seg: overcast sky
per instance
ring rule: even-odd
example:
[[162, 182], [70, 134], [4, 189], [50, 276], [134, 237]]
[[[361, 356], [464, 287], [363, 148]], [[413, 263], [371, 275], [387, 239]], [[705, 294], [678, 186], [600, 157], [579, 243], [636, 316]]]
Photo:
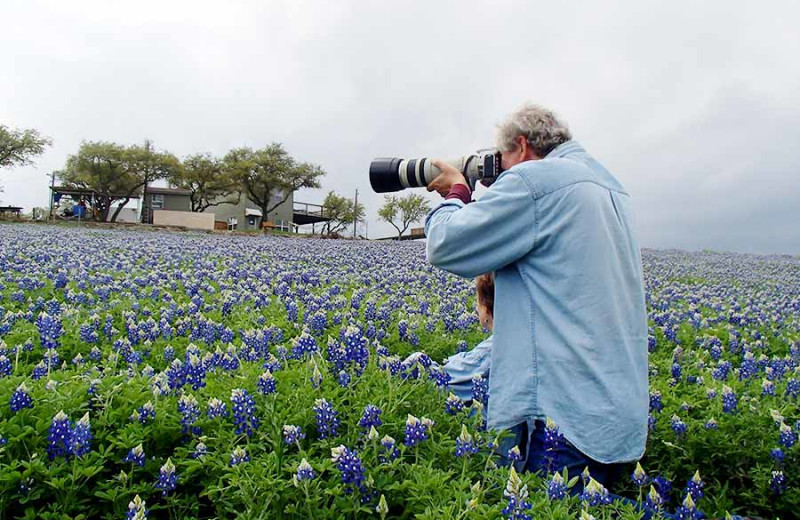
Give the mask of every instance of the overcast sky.
[[633, 196], [642, 246], [800, 254], [800, 31], [798, 2], [655, 2], [639, 0], [623, 2], [329, 1], [68, 1], [1, 0], [0, 11], [0, 123], [19, 128], [37, 128], [55, 143], [32, 167], [0, 171], [1, 202], [28, 208], [47, 205], [49, 177], [84, 140], [107, 140], [125, 144], [140, 143], [146, 137], [179, 156], [203, 151], [220, 155], [237, 146], [260, 147], [277, 140], [298, 160], [319, 163], [328, 173], [320, 190], [297, 192], [295, 200], [320, 203], [329, 189], [352, 197], [356, 189], [367, 208], [370, 237], [390, 235], [393, 228], [376, 220], [382, 197], [370, 191], [367, 167], [374, 156], [458, 156], [494, 144], [496, 124], [523, 102], [532, 101], [553, 108], [570, 124], [574, 137], [615, 174]]

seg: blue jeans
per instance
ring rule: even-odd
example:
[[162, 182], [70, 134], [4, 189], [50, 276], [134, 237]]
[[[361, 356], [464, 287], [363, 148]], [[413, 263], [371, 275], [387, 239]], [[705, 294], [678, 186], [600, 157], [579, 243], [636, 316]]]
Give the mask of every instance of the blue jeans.
[[[522, 461], [514, 462], [514, 466], [519, 472], [528, 471], [542, 474], [546, 479], [555, 471], [560, 471], [566, 466], [570, 478], [579, 477], [587, 466], [592, 478], [608, 488], [618, 479], [626, 475], [629, 463], [604, 464], [585, 455], [570, 442], [564, 439], [554, 453], [556, 457], [554, 468], [547, 468], [549, 460], [544, 449], [544, 434], [545, 424], [537, 419], [534, 424], [534, 429], [529, 435], [527, 423], [522, 423], [508, 430], [509, 435], [499, 441], [500, 464], [508, 466], [512, 464], [507, 456], [508, 450], [517, 445], [522, 456]], [[626, 504], [630, 504], [643, 513], [642, 520], [649, 520], [655, 517], [654, 512], [635, 500], [611, 494], [612, 499]], [[678, 519], [677, 515], [661, 511], [659, 519]], [[569, 491], [573, 494], [579, 494], [582, 490], [582, 486], [578, 484]], [[733, 520], [742, 520], [740, 516], [732, 515]]]

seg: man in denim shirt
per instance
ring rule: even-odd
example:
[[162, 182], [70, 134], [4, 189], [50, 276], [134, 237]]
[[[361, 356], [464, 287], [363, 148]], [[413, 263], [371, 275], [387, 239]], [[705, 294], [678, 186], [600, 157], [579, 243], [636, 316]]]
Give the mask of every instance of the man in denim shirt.
[[648, 411], [647, 320], [639, 244], [635, 235], [631, 199], [619, 182], [575, 141], [567, 128], [552, 112], [536, 105], [525, 105], [500, 126], [498, 141], [504, 171], [480, 199], [471, 203], [468, 183], [459, 171], [441, 162], [434, 162], [443, 172], [428, 186], [446, 198], [428, 214], [425, 225], [428, 262], [464, 278], [495, 271], [494, 331], [489, 385], [488, 428], [511, 431], [510, 445], [519, 444], [524, 467], [535, 472], [545, 468], [543, 441], [544, 420], [549, 417], [557, 424], [566, 441], [559, 449], [559, 461], [575, 476], [588, 466], [594, 478], [606, 483], [616, 475], [620, 464], [641, 459], [646, 444]]

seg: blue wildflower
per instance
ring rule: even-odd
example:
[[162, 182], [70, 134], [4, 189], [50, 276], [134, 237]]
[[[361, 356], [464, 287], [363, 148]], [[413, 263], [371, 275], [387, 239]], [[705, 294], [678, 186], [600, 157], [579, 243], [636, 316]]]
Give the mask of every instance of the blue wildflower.
[[146, 520], [149, 510], [146, 509], [146, 505], [145, 501], [141, 499], [139, 495], [137, 494], [134, 499], [130, 502], [128, 506], [128, 510], [126, 514], [126, 520]]
[[356, 488], [365, 493], [368, 492], [364, 483], [365, 477], [363, 465], [355, 450], [351, 450], [343, 445], [331, 449], [331, 461], [336, 464], [337, 468], [341, 473], [341, 482], [346, 485], [345, 492], [349, 494]]
[[527, 485], [523, 483], [513, 466], [512, 466], [509, 473], [509, 478], [504, 491], [504, 495], [509, 501], [507, 505], [501, 512], [505, 517], [511, 520], [529, 520], [532, 518], [524, 511], [531, 510], [532, 504], [527, 501], [528, 495]]
[[202, 433], [199, 427], [194, 426], [195, 421], [198, 419], [201, 413], [197, 400], [191, 394], [184, 394], [179, 399], [177, 407], [177, 411], [181, 414], [181, 420], [182, 432], [185, 434], [198, 434]]
[[792, 430], [790, 426], [784, 423], [781, 423], [780, 428], [780, 433], [779, 440], [781, 445], [788, 449], [792, 447], [797, 442], [798, 438], [798, 434]]
[[380, 462], [385, 463], [390, 462], [395, 459], [399, 456], [399, 450], [396, 446], [396, 442], [394, 438], [390, 437], [389, 435], [385, 435], [380, 442], [382, 447], [382, 451], [379, 455], [378, 458]]
[[229, 465], [232, 467], [245, 462], [247, 462], [251, 459], [247, 453], [246, 449], [238, 445], [231, 454], [230, 459]]
[[282, 429], [283, 438], [285, 443], [289, 445], [297, 443], [306, 437], [300, 426], [292, 425], [284, 425]]
[[786, 490], [787, 485], [785, 476], [783, 471], [772, 471], [772, 477], [770, 483], [770, 487], [774, 495], [779, 495], [783, 494]]
[[145, 454], [141, 443], [130, 450], [126, 456], [123, 460], [123, 462], [130, 463], [140, 466], [145, 466]]
[[316, 422], [318, 432], [321, 439], [337, 436], [340, 423], [338, 416], [338, 412], [324, 399], [316, 399], [314, 409]]
[[486, 405], [488, 401], [488, 381], [479, 374], [475, 374], [472, 379], [472, 399]]
[[457, 396], [452, 393], [450, 393], [445, 402], [445, 412], [451, 415], [455, 415], [459, 412], [464, 409], [464, 404]]
[[295, 481], [313, 480], [316, 476], [313, 468], [308, 462], [305, 458], [303, 458], [297, 468], [295, 475]]
[[377, 428], [383, 424], [380, 415], [383, 410], [372, 404], [368, 404], [365, 408], [359, 421], [359, 426], [365, 431], [366, 431], [373, 426]]
[[17, 388], [10, 398], [10, 408], [13, 413], [15, 413], [25, 408], [33, 408], [33, 401], [31, 397], [27, 392], [27, 389], [23, 381]]
[[259, 427], [259, 420], [256, 416], [255, 401], [245, 389], [233, 389], [231, 395], [233, 418], [236, 428], [235, 432], [238, 434], [244, 433], [249, 436], [253, 434], [255, 429]]
[[558, 454], [564, 442], [564, 438], [562, 434], [560, 434], [559, 429], [553, 420], [547, 417], [546, 420], [544, 432], [543, 446], [545, 453], [546, 467], [547, 473], [552, 472], [558, 467]]
[[645, 486], [649, 481], [649, 479], [641, 466], [641, 464], [637, 461], [636, 467], [634, 471], [631, 475], [631, 479], [634, 484], [640, 488]]
[[736, 394], [729, 386], [725, 385], [724, 384], [722, 392], [723, 412], [726, 413], [735, 413], [737, 410], [737, 406], [738, 402]]
[[276, 392], [276, 383], [271, 371], [268, 370], [259, 376], [257, 384], [259, 391], [264, 395], [268, 395], [272, 394]]
[[52, 420], [48, 435], [48, 439], [49, 443], [47, 449], [50, 460], [54, 460], [56, 457], [63, 456], [67, 457], [71, 454], [70, 445], [72, 432], [69, 418], [62, 410], [57, 413]]
[[69, 443], [69, 450], [71, 454], [80, 457], [88, 453], [91, 448], [91, 440], [93, 437], [91, 433], [89, 415], [87, 411], [83, 417], [76, 422], [74, 427], [71, 432]]
[[228, 413], [226, 407], [226, 403], [217, 398], [211, 398], [208, 404], [207, 415], [209, 419], [213, 419], [217, 417], [227, 417]]
[[608, 491], [604, 486], [593, 478], [590, 477], [588, 483], [585, 487], [583, 493], [580, 494], [580, 499], [591, 507], [610, 504], [612, 500]]
[[196, 445], [194, 450], [190, 456], [195, 459], [201, 458], [208, 453], [207, 446], [202, 442], [198, 442]]
[[690, 494], [695, 503], [701, 499], [704, 495], [702, 490], [705, 485], [701, 478], [698, 470], [693, 476], [687, 483], [686, 490], [687, 493]]
[[680, 437], [685, 434], [688, 428], [686, 424], [676, 415], [673, 415], [671, 419], [671, 428], [679, 438]]
[[656, 390], [652, 390], [649, 395], [649, 410], [652, 412], [660, 412], [663, 408], [662, 397], [660, 391]]
[[687, 494], [686, 497], [680, 506], [676, 509], [676, 517], [680, 520], [699, 520], [703, 515], [697, 510], [696, 505], [690, 494]]
[[169, 457], [165, 464], [160, 468], [158, 481], [156, 482], [155, 487], [161, 490], [163, 495], [166, 496], [177, 487], [177, 479], [176, 468]]
[[567, 494], [567, 487], [562, 476], [557, 472], [553, 473], [552, 478], [548, 481], [547, 493], [550, 500], [561, 500], [565, 498]]
[[419, 419], [408, 413], [405, 430], [404, 444], [407, 446], [415, 446], [420, 442], [428, 438], [428, 427]]

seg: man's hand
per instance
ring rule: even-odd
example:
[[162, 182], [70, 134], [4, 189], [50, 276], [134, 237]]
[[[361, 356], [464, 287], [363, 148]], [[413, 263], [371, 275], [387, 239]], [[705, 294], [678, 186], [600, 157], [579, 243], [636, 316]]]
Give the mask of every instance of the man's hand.
[[449, 193], [453, 185], [458, 184], [462, 184], [469, 188], [469, 184], [463, 174], [458, 170], [452, 166], [439, 160], [434, 160], [432, 164], [441, 170], [441, 174], [436, 177], [427, 187], [427, 192], [435, 191], [444, 197]]

